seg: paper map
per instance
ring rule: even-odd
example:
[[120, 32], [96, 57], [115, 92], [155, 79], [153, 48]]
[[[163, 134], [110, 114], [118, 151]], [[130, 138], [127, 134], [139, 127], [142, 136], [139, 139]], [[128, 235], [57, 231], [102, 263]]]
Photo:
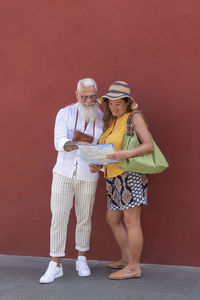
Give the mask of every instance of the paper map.
[[86, 160], [89, 163], [99, 165], [106, 165], [111, 163], [115, 163], [119, 162], [115, 160], [110, 160], [106, 158], [106, 156], [114, 152], [113, 144], [111, 143], [107, 144], [103, 144], [91, 145], [86, 145], [82, 144], [78, 145], [81, 155], [85, 161]]

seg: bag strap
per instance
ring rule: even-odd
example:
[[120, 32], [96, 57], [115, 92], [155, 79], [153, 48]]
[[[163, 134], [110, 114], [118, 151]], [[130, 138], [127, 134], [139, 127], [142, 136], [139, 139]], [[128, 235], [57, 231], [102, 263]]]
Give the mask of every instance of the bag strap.
[[134, 136], [135, 128], [134, 130], [133, 121], [133, 117], [135, 113], [140, 113], [140, 112], [139, 110], [135, 110], [129, 114], [127, 121], [127, 135], [130, 136]]
[[93, 138], [95, 134], [95, 121], [93, 121]]
[[133, 117], [134, 113], [133, 112], [129, 114], [127, 121], [127, 135], [129, 136], [133, 136], [134, 134], [134, 130], [135, 132], [133, 125]]
[[76, 117], [74, 129], [74, 132], [76, 130], [78, 117], [78, 110], [77, 108]]
[[127, 120], [127, 135], [129, 136], [133, 136], [134, 132], [133, 123], [132, 124], [133, 117], [132, 113], [130, 113]]

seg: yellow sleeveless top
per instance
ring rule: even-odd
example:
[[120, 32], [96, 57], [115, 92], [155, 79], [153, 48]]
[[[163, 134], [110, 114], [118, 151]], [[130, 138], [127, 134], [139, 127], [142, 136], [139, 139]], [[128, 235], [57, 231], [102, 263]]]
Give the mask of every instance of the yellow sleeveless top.
[[[99, 140], [99, 144], [103, 144], [112, 143], [114, 148], [115, 153], [116, 152], [123, 149], [123, 141], [124, 135], [127, 129], [127, 120], [130, 113], [131, 112], [129, 112], [116, 119], [116, 118], [113, 120], [111, 124], [107, 129], [101, 136]], [[115, 177], [123, 173], [124, 172], [120, 167], [120, 161], [119, 163], [115, 163], [104, 166], [104, 173], [105, 177]]]

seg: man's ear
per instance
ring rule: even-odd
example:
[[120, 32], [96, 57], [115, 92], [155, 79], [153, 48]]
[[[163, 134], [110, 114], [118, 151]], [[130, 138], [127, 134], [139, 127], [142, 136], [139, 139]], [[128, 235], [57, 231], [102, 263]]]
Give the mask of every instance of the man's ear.
[[78, 101], [78, 93], [79, 92], [75, 91], [75, 95]]

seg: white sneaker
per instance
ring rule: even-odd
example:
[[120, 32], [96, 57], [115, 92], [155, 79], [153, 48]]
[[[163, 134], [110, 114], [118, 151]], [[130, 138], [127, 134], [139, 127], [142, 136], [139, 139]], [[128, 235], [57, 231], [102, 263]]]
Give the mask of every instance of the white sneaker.
[[82, 277], [90, 276], [91, 275], [91, 271], [89, 267], [88, 268], [87, 260], [85, 256], [78, 256], [78, 259], [76, 261], [76, 270], [78, 271], [78, 275]]
[[56, 262], [52, 261], [49, 264], [47, 269], [43, 276], [41, 277], [39, 282], [42, 283], [50, 283], [54, 281], [55, 279], [60, 277], [63, 276], [63, 272], [62, 265], [59, 267], [58, 267]]

